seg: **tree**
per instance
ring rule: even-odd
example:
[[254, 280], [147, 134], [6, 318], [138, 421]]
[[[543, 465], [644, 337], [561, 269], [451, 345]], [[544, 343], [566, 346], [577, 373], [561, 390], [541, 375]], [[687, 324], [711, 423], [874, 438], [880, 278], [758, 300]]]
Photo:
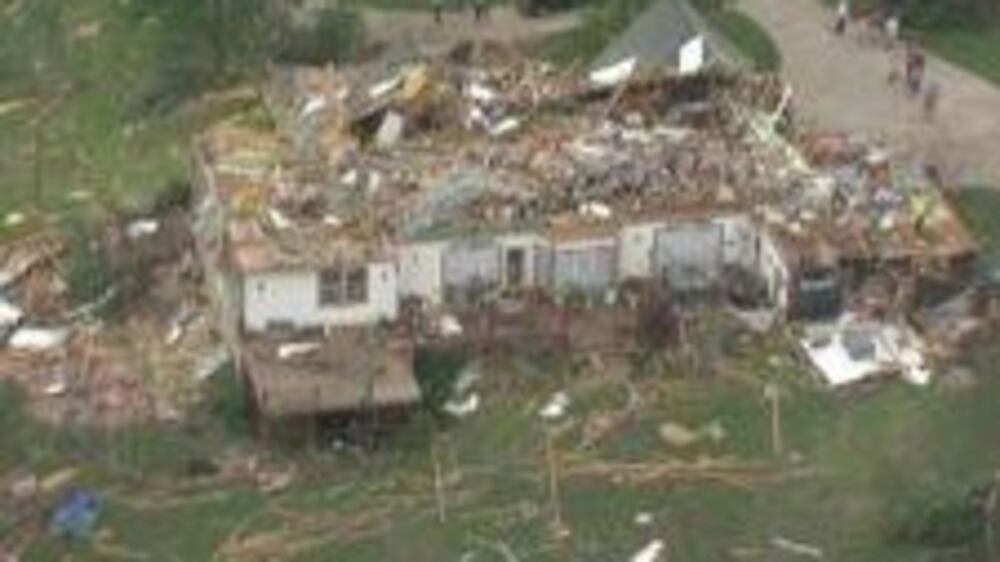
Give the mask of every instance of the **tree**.
[[1000, 0], [881, 0], [882, 5], [886, 8], [902, 12], [911, 25], [920, 28], [959, 26], [976, 26], [1000, 23]]
[[255, 75], [261, 72], [273, 39], [272, 24], [276, 13], [271, 0], [135, 0], [124, 8], [139, 24], [148, 25], [156, 36], [159, 63], [152, 69], [150, 85], [140, 101], [140, 111], [167, 111], [188, 97], [238, 78]]

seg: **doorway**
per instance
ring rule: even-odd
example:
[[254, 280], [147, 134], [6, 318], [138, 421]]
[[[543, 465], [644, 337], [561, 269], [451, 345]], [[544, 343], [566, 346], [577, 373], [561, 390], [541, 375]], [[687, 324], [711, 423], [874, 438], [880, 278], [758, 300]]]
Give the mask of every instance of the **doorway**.
[[526, 252], [524, 248], [511, 248], [506, 251], [505, 283], [508, 288], [521, 288], [525, 284]]

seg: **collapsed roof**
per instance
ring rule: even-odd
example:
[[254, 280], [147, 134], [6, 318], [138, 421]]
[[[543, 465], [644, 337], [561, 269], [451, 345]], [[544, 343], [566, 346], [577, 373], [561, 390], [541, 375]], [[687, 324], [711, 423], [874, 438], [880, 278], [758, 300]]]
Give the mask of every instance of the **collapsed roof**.
[[229, 263], [240, 272], [383, 259], [401, 242], [503, 232], [537, 232], [557, 239], [612, 231], [621, 224], [688, 214], [708, 215], [739, 210], [768, 225], [788, 251], [807, 255], [818, 247], [835, 248], [842, 256], [891, 259], [919, 255], [942, 258], [973, 252], [973, 240], [943, 196], [935, 176], [916, 163], [893, 160], [887, 152], [842, 135], [810, 135], [790, 141], [776, 132], [791, 96], [775, 79], [707, 71], [690, 77], [637, 69], [599, 79], [524, 59], [493, 65], [437, 60], [406, 65], [389, 74], [327, 68], [298, 69], [287, 75], [281, 92], [272, 92], [274, 128], [227, 123], [203, 134], [195, 150], [205, 185], [225, 209]]

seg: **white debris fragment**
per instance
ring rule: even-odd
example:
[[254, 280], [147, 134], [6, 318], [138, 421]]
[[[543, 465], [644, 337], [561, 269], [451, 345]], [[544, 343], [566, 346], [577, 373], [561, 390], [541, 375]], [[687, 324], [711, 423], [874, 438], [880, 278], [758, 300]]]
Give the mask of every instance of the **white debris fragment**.
[[468, 85], [465, 92], [467, 97], [473, 100], [486, 103], [494, 102], [498, 97], [497, 93], [491, 89], [477, 82], [473, 82]]
[[638, 59], [633, 56], [611, 65], [592, 71], [589, 76], [591, 83], [597, 86], [607, 87], [617, 85], [629, 79], [633, 74], [637, 67]]
[[697, 74], [705, 66], [706, 58], [706, 44], [703, 36], [697, 35], [682, 46], [679, 51], [678, 58], [678, 70], [681, 75]]
[[155, 234], [159, 231], [160, 225], [158, 221], [150, 219], [144, 219], [140, 220], [134, 221], [127, 226], [126, 231], [127, 236], [131, 239], [134, 240]]
[[70, 335], [70, 330], [66, 328], [49, 328], [25, 327], [16, 331], [11, 337], [8, 343], [12, 348], [24, 351], [29, 351], [38, 352], [51, 350], [63, 346]]
[[898, 373], [908, 382], [920, 386], [928, 385], [933, 374], [929, 370], [923, 350], [925, 345], [909, 326], [872, 322], [863, 322], [847, 315], [834, 326], [807, 326], [806, 337], [800, 341], [803, 349], [826, 382], [832, 386], [842, 386], [881, 374]]
[[339, 216], [331, 214], [326, 214], [323, 219], [324, 224], [333, 228], [339, 228], [343, 226], [343, 220]]
[[71, 190], [67, 195], [67, 199], [71, 201], [77, 202], [81, 202], [89, 200], [93, 198], [93, 192], [88, 190], [78, 190]]
[[499, 137], [510, 133], [518, 129], [521, 125], [521, 121], [515, 117], [507, 117], [490, 128], [489, 134], [494, 137]]
[[902, 348], [899, 352], [898, 359], [901, 366], [904, 379], [917, 386], [927, 386], [930, 382], [933, 374], [927, 365], [924, 356], [917, 350], [913, 348]]
[[5, 332], [16, 327], [24, 319], [24, 314], [23, 310], [6, 300], [0, 299], [0, 332]]
[[811, 545], [807, 545], [778, 536], [771, 539], [771, 545], [774, 547], [796, 555], [808, 557], [816, 559], [824, 559], [823, 551], [819, 548]]
[[470, 108], [465, 124], [466, 128], [473, 130], [479, 128], [485, 129], [489, 127], [489, 120], [484, 111], [479, 106], [474, 106]]
[[359, 177], [358, 170], [353, 168], [341, 175], [340, 181], [344, 184], [348, 186], [352, 186], [357, 185]]
[[570, 404], [569, 395], [562, 391], [559, 391], [553, 395], [547, 403], [543, 406], [539, 412], [539, 416], [544, 419], [549, 421], [556, 420], [563, 417]]
[[293, 224], [291, 220], [286, 217], [282, 212], [275, 208], [272, 207], [268, 209], [268, 216], [273, 226], [280, 230], [285, 230], [291, 228]]
[[440, 335], [444, 337], [455, 337], [463, 335], [464, 330], [460, 322], [454, 315], [446, 314], [440, 318], [438, 327]]
[[578, 210], [580, 215], [605, 220], [610, 219], [614, 213], [608, 205], [598, 202], [587, 202], [582, 204], [581, 204]]
[[165, 342], [169, 346], [176, 345], [180, 341], [184, 334], [185, 329], [183, 323], [179, 322], [174, 322], [169, 329]]
[[382, 177], [380, 173], [376, 171], [372, 171], [368, 174], [368, 178], [366, 186], [366, 192], [369, 196], [373, 196], [378, 193], [381, 188], [382, 182]]
[[297, 342], [295, 343], [289, 343], [280, 345], [277, 351], [277, 355], [280, 360], [287, 360], [294, 357], [308, 354], [318, 350], [323, 346], [317, 342]]
[[394, 77], [376, 84], [369, 89], [369, 95], [373, 100], [387, 95], [397, 89], [402, 85], [403, 79], [401, 75], [398, 75]]
[[405, 118], [400, 114], [393, 111], [388, 111], [385, 116], [376, 134], [376, 145], [381, 148], [387, 148], [396, 144], [403, 136], [405, 129]]
[[478, 393], [472, 393], [462, 400], [450, 400], [444, 404], [443, 409], [446, 413], [458, 418], [466, 417], [478, 411], [481, 400]]
[[220, 370], [229, 360], [229, 356], [224, 347], [219, 347], [215, 352], [206, 356], [199, 361], [195, 371], [195, 378], [200, 381], [205, 381], [220, 371]]
[[6, 215], [4, 221], [5, 226], [9, 228], [17, 227], [25, 222], [26, 218], [24, 214], [19, 212], [13, 212]]
[[68, 389], [68, 386], [66, 382], [62, 380], [60, 380], [47, 385], [42, 391], [48, 396], [55, 397], [64, 395]]
[[647, 512], [641, 512], [637, 513], [634, 519], [634, 523], [639, 526], [647, 526], [653, 523], [654, 518], [652, 514]]
[[321, 95], [317, 95], [310, 98], [304, 105], [300, 113], [300, 119], [307, 119], [313, 114], [322, 110], [327, 106], [327, 99]]
[[661, 560], [661, 555], [665, 549], [665, 545], [664, 541], [658, 539], [649, 543], [642, 549], [632, 556], [629, 562], [657, 562]]

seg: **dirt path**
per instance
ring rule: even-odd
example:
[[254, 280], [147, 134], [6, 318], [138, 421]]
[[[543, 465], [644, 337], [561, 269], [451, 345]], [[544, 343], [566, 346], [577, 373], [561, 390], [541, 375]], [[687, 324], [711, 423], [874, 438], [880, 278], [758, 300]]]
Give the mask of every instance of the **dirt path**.
[[470, 40], [516, 43], [571, 29], [580, 23], [580, 12], [570, 12], [548, 17], [525, 18], [510, 7], [505, 6], [492, 9], [488, 18], [478, 23], [474, 20], [471, 9], [460, 12], [446, 11], [441, 24], [436, 23], [430, 11], [395, 10], [389, 11], [365, 10], [363, 14], [367, 30], [373, 40], [396, 45], [407, 45], [425, 54], [431, 55], [446, 51], [458, 43]]
[[884, 140], [894, 149], [908, 151], [940, 164], [952, 180], [961, 184], [984, 183], [1000, 187], [1000, 89], [955, 66], [935, 58], [929, 61], [928, 78], [941, 84], [941, 100], [936, 118], [930, 122], [924, 117], [920, 101], [907, 99], [902, 92], [890, 89], [887, 79], [891, 65], [888, 51], [865, 45], [855, 37], [837, 38], [830, 32], [832, 14], [824, 10], [817, 0], [739, 0], [742, 9], [762, 24], [776, 40], [782, 51], [785, 63], [784, 73], [796, 89], [798, 114], [809, 124], [826, 129], [860, 132]]

